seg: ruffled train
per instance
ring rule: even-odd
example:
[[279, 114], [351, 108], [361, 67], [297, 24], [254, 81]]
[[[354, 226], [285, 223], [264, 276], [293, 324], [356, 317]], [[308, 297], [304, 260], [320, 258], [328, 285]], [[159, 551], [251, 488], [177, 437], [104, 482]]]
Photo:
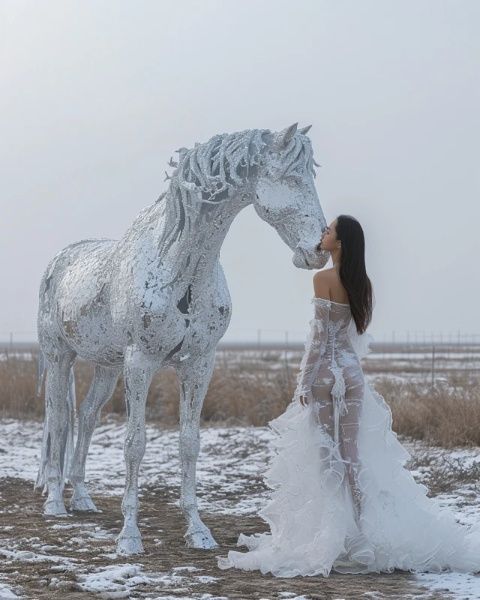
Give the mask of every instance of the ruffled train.
[[268, 423], [276, 434], [273, 441], [275, 453], [265, 475], [265, 482], [273, 490], [267, 504], [258, 513], [268, 524], [271, 531], [252, 535], [239, 534], [237, 546], [246, 545], [248, 552], [229, 551], [227, 557], [217, 556], [220, 569], [235, 568], [260, 571], [283, 577], [329, 575], [331, 570], [344, 573], [391, 572], [395, 569], [417, 572], [437, 572], [447, 569], [471, 573], [480, 571], [480, 525], [468, 526], [459, 524], [450, 510], [441, 507], [437, 500], [427, 496], [427, 487], [414, 481], [411, 472], [403, 466], [411, 456], [392, 430], [392, 417], [390, 409], [382, 397], [365, 380], [365, 391], [358, 435], [358, 446], [361, 468], [358, 476], [362, 499], [360, 518], [356, 518], [345, 466], [337, 447], [319, 423], [315, 401], [304, 407], [296, 400], [290, 403], [284, 413]]

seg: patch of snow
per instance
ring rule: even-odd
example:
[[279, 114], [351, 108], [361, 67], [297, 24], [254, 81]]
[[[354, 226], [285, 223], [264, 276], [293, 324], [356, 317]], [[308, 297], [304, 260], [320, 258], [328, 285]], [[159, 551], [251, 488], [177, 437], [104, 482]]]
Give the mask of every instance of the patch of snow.
[[[98, 568], [94, 571], [76, 574], [79, 590], [100, 594], [102, 598], [112, 599], [117, 598], [128, 598], [135, 587], [139, 585], [152, 585], [156, 588], [175, 588], [175, 592], [181, 592], [188, 591], [191, 585], [216, 581], [217, 578], [205, 576], [197, 576], [192, 580], [187, 577], [177, 574], [183, 571], [188, 572], [202, 570], [192, 566], [182, 566], [174, 568], [172, 573], [142, 573], [142, 565], [135, 563], [124, 563]], [[203, 594], [202, 598], [215, 598], [212, 596]]]
[[[280, 592], [277, 594], [279, 598], [284, 598], [288, 600], [311, 600], [311, 598], [307, 596], [303, 595], [299, 596], [292, 592]], [[345, 598], [332, 598], [332, 600], [345, 600]], [[261, 600], [271, 600], [269, 599], [264, 598], [262, 599], [258, 599]]]
[[213, 583], [220, 580], [219, 579], [219, 578], [213, 576], [203, 575], [199, 575], [194, 577], [198, 582], [199, 583]]
[[89, 573], [83, 574], [77, 574], [78, 585], [81, 590], [101, 594], [103, 598], [128, 598], [130, 594], [131, 589], [137, 585], [150, 583], [150, 579], [141, 573], [141, 565], [128, 563], [126, 564], [114, 565], [101, 568]]
[[175, 572], [178, 571], [186, 571], [190, 572], [202, 570], [202, 569], [199, 568], [194, 566], [195, 565], [187, 565], [183, 566], [178, 566], [173, 569]]
[[50, 526], [50, 529], [58, 530], [71, 529], [78, 527], [80, 527], [84, 524], [80, 523], [71, 523], [67, 524], [54, 524]]
[[[212, 595], [208, 593], [204, 593], [200, 595], [197, 594], [185, 596], [181, 596], [175, 595], [176, 596], [168, 595], [164, 595], [151, 597], [149, 596], [146, 600], [230, 600], [227, 596], [222, 596]], [[308, 598], [304, 600], [309, 600]]]
[[46, 552], [57, 549], [60, 547], [57, 545], [48, 544], [38, 545], [39, 550], [43, 552]]
[[480, 598], [480, 575], [476, 575], [463, 573], [445, 571], [437, 574], [431, 573], [420, 573], [415, 576], [418, 582], [433, 591], [444, 592], [452, 595], [457, 600], [472, 600]]
[[13, 590], [8, 586], [7, 585], [0, 582], [0, 600], [11, 600], [16, 599], [21, 597], [17, 595], [18, 594], [15, 594]]
[[62, 563], [66, 568], [73, 565], [71, 564], [74, 559], [70, 559], [65, 557], [35, 553], [35, 552], [24, 550], [10, 550], [6, 548], [0, 547], [0, 555], [6, 558], [10, 562], [18, 561], [31, 563], [42, 562], [47, 562]]

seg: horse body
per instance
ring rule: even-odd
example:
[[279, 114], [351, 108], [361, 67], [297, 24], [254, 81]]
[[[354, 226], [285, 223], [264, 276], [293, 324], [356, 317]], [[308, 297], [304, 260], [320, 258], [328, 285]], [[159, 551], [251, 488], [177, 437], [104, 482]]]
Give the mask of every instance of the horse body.
[[[85, 360], [94, 361], [106, 366], [120, 364], [123, 359], [123, 346], [118, 334], [114, 329], [110, 308], [111, 270], [112, 258], [115, 248], [115, 240], [86, 240], [66, 247], [53, 260], [43, 277], [40, 287], [40, 298], [38, 316], [38, 324], [41, 350], [52, 361], [59, 342], [62, 346], [66, 343], [71, 351]], [[114, 338], [118, 344], [111, 344]]]
[[[84, 240], [66, 247], [49, 264], [40, 284], [38, 326], [40, 347], [47, 371], [45, 390], [46, 410], [41, 463], [36, 485], [49, 493], [43, 509], [46, 514], [66, 515], [62, 492], [66, 477], [74, 488], [70, 506], [76, 510], [96, 510], [83, 481], [88, 448], [100, 410], [111, 397], [120, 373], [124, 376], [128, 429], [125, 441], [126, 483], [122, 506], [125, 524], [117, 540], [118, 551], [127, 555], [144, 551], [137, 525], [138, 501], [138, 471], [145, 448], [145, 402], [151, 379], [159, 367], [174, 366], [180, 382], [180, 453], [182, 469], [181, 506], [187, 522], [186, 542], [193, 547], [208, 548], [217, 544], [197, 512], [195, 470], [199, 447], [199, 427], [201, 408], [214, 367], [216, 346], [230, 324], [231, 299], [219, 257], [221, 245], [235, 216], [246, 206], [253, 203], [258, 214], [274, 228], [294, 252], [294, 264], [303, 268], [322, 267], [329, 257], [316, 248], [326, 224], [311, 177], [311, 154], [304, 131], [296, 132], [296, 124], [274, 136], [267, 130], [249, 130], [235, 134], [215, 136], [207, 143], [181, 153], [181, 159], [170, 187], [155, 203], [143, 210], [120, 240]], [[79, 430], [72, 460], [73, 420], [72, 367], [77, 356], [94, 363], [95, 371], [89, 392], [79, 407]]]

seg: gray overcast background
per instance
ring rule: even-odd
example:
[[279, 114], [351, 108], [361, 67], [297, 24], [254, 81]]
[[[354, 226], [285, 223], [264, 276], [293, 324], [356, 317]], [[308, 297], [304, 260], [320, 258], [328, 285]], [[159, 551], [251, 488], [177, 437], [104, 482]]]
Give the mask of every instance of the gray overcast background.
[[[395, 330], [398, 339], [409, 332], [479, 333], [480, 167], [480, 1], [435, 0], [225, 1], [43, 1], [0, 0], [0, 131], [1, 147], [0, 330], [4, 339], [13, 330], [21, 338], [35, 338], [38, 284], [49, 259], [64, 245], [88, 237], [121, 237], [136, 215], [165, 189], [164, 170], [175, 149], [203, 142], [215, 134], [253, 128], [281, 129], [297, 121], [302, 126], [313, 124], [310, 134], [319, 168], [315, 182], [328, 223], [342, 212], [356, 216], [365, 228], [367, 268], [377, 300], [370, 332], [378, 340]], [[281, 339], [285, 329], [296, 339], [303, 339], [311, 313], [312, 271], [295, 269], [290, 251], [251, 206], [241, 212], [227, 236], [221, 254], [233, 302], [232, 322], [224, 339], [255, 339], [259, 327], [264, 338]]]

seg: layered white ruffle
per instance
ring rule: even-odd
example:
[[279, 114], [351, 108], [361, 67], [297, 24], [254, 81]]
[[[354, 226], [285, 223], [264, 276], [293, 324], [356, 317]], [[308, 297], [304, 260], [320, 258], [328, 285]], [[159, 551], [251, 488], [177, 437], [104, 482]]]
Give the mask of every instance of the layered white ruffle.
[[276, 434], [273, 441], [275, 453], [265, 475], [265, 482], [273, 490], [268, 503], [258, 514], [270, 525], [270, 531], [249, 536], [240, 534], [236, 545], [248, 547], [248, 552], [230, 551], [226, 557], [218, 556], [218, 566], [223, 569], [233, 567], [286, 577], [301, 575], [328, 575], [331, 570], [347, 573], [390, 572], [396, 568], [416, 572], [436, 572], [447, 568], [464, 572], [480, 572], [480, 526], [470, 527], [457, 523], [452, 512], [441, 507], [436, 499], [427, 497], [427, 487], [414, 481], [412, 474], [404, 466], [410, 455], [392, 430], [392, 417], [390, 409], [382, 397], [366, 382], [363, 406], [359, 427], [358, 445], [361, 468], [359, 479], [363, 500], [362, 512], [358, 526], [354, 516], [354, 508], [343, 460], [332, 438], [323, 431], [316, 414], [316, 404], [312, 401], [305, 408], [296, 400], [291, 402], [284, 413], [269, 423]]

